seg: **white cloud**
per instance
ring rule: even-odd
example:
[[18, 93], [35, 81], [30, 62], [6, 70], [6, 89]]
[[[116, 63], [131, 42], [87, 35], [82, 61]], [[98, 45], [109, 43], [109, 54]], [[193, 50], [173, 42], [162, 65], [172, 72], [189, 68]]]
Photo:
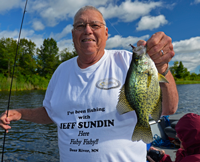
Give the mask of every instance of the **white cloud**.
[[[79, 8], [86, 5], [91, 5], [97, 7], [103, 14], [105, 18], [106, 19], [113, 18], [117, 18], [125, 22], [130, 22], [135, 20], [142, 16], [148, 15], [151, 11], [157, 7], [161, 7], [162, 6], [162, 2], [142, 2], [136, 1], [132, 2], [131, 0], [126, 0], [119, 5], [113, 5], [112, 1], [117, 1], [115, 0], [99, 0], [101, 1], [93, 0], [82, 0], [78, 2], [80, 3], [75, 3], [74, 0], [59, 0], [55, 1], [49, 0], [35, 0], [29, 2], [28, 8], [27, 10], [31, 13], [39, 15], [46, 23], [47, 26], [49, 26], [53, 27], [59, 23], [61, 21], [66, 20], [73, 17]], [[102, 7], [102, 6], [106, 6], [107, 7]]]
[[59, 51], [61, 51], [66, 48], [69, 50], [67, 51], [73, 51], [74, 49], [73, 43], [71, 39], [67, 39], [69, 40], [62, 40], [57, 42], [58, 48], [59, 46]]
[[0, 38], [4, 37], [5, 38], [9, 38], [7, 37], [12, 38], [17, 38], [19, 34], [19, 31], [15, 30], [16, 31], [1, 31], [0, 34]]
[[200, 0], [193, 0], [195, 1], [191, 3], [191, 5], [200, 3]]
[[[23, 38], [30, 39], [35, 43], [37, 47], [40, 47], [42, 44], [44, 39], [42, 35], [36, 35], [34, 31], [32, 30], [22, 30], [21, 35], [22, 36], [19, 38]], [[4, 37], [5, 38], [12, 38], [17, 40], [19, 36], [19, 31], [15, 30], [16, 31], [4, 31], [0, 32], [0, 38]]]
[[183, 53], [176, 55], [175, 56], [172, 60], [175, 61], [182, 61], [182, 62], [184, 66], [185, 67], [189, 70], [187, 71], [194, 71], [200, 64], [200, 52], [196, 52], [192, 53], [184, 54]]
[[160, 7], [162, 4], [162, 2], [142, 2], [136, 1], [132, 2], [131, 0], [126, 0], [126, 1], [121, 3], [121, 5], [117, 6], [118, 5], [113, 5], [111, 4], [107, 6], [109, 7], [100, 7], [99, 9], [103, 14], [105, 19], [113, 18], [117, 17], [118, 18], [122, 21], [126, 22], [130, 22], [135, 20], [142, 16], [149, 14], [151, 10], [155, 9], [156, 7]]
[[138, 27], [135, 29], [139, 31], [142, 30], [152, 30], [156, 28], [160, 28], [159, 27], [168, 23], [168, 21], [166, 20], [164, 15], [160, 15], [155, 17], [151, 16], [146, 16], [142, 17], [138, 24]]
[[50, 37], [54, 38], [55, 40], [59, 40], [64, 37], [68, 34], [72, 32], [71, 31], [73, 27], [71, 24], [69, 25], [68, 25], [63, 29], [61, 33], [55, 34], [51, 33]]
[[173, 42], [174, 49], [175, 53], [175, 57], [171, 60], [176, 61], [182, 61], [183, 65], [190, 71], [194, 70], [196, 68], [200, 65], [200, 45], [199, 47], [200, 41], [200, 37], [194, 37], [189, 39], [178, 41], [180, 42]]
[[3, 13], [14, 8], [22, 7], [23, 2], [21, 1], [23, 0], [8, 0], [10, 1], [6, 0], [1, 0], [0, 3], [0, 13]]
[[124, 49], [130, 49], [130, 46], [128, 45], [132, 44], [136, 44], [137, 42], [137, 41], [141, 40], [145, 40], [149, 38], [149, 35], [147, 35], [140, 37], [133, 37], [131, 36], [124, 38], [123, 37], [119, 35], [115, 35], [115, 36], [108, 39], [107, 41], [106, 48], [109, 49], [116, 48], [120, 48], [120, 47]]
[[192, 38], [184, 40], [182, 40], [178, 42], [173, 42], [174, 50], [175, 52], [179, 53], [183, 53], [196, 52], [200, 52], [200, 45], [199, 47], [200, 41], [200, 37], [192, 37]]
[[45, 27], [42, 22], [38, 20], [34, 20], [32, 26], [34, 29], [34, 30], [39, 31], [39, 30], [43, 30]]
[[[0, 34], [0, 38], [4, 37], [5, 38], [9, 38], [18, 39], [19, 35], [19, 31], [17, 30], [13, 30], [15, 31], [1, 31]], [[21, 38], [26, 38], [34, 35], [34, 31], [32, 30], [22, 30], [21, 34]]]
[[34, 35], [32, 36], [27, 38], [27, 39], [31, 39], [31, 41], [35, 43], [37, 48], [39, 48], [42, 44], [43, 46], [43, 42], [44, 40], [43, 35]]
[[93, 1], [95, 0], [82, 0], [77, 3], [76, 4], [74, 0], [58, 0], [54, 1], [50, 0], [42, 0], [44, 1], [38, 0], [33, 0], [35, 1], [30, 1], [29, 4], [30, 7], [28, 9], [30, 12], [39, 14], [47, 24], [47, 25], [52, 27], [56, 25], [61, 21], [66, 20], [69, 18], [73, 18], [74, 15], [80, 7], [87, 5], [99, 6], [100, 5], [104, 5], [110, 0]]

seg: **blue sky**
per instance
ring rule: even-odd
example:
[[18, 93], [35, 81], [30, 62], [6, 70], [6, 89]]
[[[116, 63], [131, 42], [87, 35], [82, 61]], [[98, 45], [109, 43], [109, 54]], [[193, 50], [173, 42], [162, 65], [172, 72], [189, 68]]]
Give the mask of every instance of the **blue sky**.
[[[170, 63], [172, 66], [174, 61], [182, 61], [185, 67], [191, 72], [200, 73], [200, 0], [143, 0], [139, 1], [129, 0], [80, 0], [76, 2], [75, 0], [28, 0], [27, 11], [25, 16], [21, 38], [31, 39], [39, 48], [42, 44], [44, 39], [52, 37], [56, 40], [60, 51], [67, 47], [70, 51], [73, 49], [71, 33], [74, 15], [79, 8], [86, 5], [92, 5], [99, 9], [103, 13], [109, 32], [109, 40], [108, 38], [106, 49], [122, 49], [131, 50], [129, 44], [135, 44], [139, 39], [148, 40], [151, 36], [151, 35], [159, 31], [162, 31], [172, 38], [175, 52], [175, 56]], [[25, 0], [0, 0], [0, 38], [6, 37], [17, 39], [18, 37], [23, 11], [25, 4]]]

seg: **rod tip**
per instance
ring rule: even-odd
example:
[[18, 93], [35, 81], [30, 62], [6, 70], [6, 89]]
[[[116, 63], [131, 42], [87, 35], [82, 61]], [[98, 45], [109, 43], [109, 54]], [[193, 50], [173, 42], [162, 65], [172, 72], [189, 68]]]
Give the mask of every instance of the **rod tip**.
[[128, 44], [134, 49], [136, 47], [131, 44]]

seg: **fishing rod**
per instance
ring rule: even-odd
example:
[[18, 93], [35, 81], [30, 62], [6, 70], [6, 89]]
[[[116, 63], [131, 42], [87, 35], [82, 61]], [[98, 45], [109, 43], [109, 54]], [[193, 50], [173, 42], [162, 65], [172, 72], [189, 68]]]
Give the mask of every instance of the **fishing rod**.
[[[21, 24], [20, 31], [19, 33], [17, 46], [16, 51], [14, 64], [13, 69], [11, 80], [10, 88], [9, 97], [8, 101], [7, 114], [6, 114], [8, 118], [8, 115], [10, 104], [11, 93], [13, 81], [14, 76], [14, 72], [16, 64], [17, 57], [18, 53], [18, 50], [20, 42], [21, 31], [22, 29], [24, 18], [26, 10], [26, 8], [28, 0], [26, 0], [26, 1], [25, 5], [22, 19]], [[5, 145], [6, 133], [6, 129], [4, 132], [3, 144], [2, 151], [2, 155], [1, 162], [3, 162], [4, 152]]]

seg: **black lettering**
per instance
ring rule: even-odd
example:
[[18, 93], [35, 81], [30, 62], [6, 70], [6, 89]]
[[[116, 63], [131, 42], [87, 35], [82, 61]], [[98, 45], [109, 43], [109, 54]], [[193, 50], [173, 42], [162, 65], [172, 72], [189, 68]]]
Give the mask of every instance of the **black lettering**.
[[89, 122], [84, 122], [84, 128], [89, 128]]
[[89, 136], [89, 132], [87, 132], [79, 131], [78, 137], [79, 136]]
[[76, 124], [76, 122], [73, 122], [72, 125], [71, 129], [72, 128], [73, 130]]
[[111, 120], [113, 121], [108, 120], [108, 125], [110, 128], [110, 125], [114, 126], [114, 119]]
[[74, 149], [70, 148], [70, 152], [77, 152], [77, 149]]
[[71, 111], [67, 111], [67, 115], [74, 114], [74, 111], [70, 112]]
[[75, 114], [84, 113], [86, 113], [86, 110], [75, 110]]
[[[103, 125], [103, 121], [100, 120], [96, 122], [98, 123], [97, 126], [98, 127], [103, 127], [104, 123]], [[104, 121], [105, 121], [105, 120], [104, 119]]]
[[78, 124], [78, 128], [81, 129], [83, 126], [83, 122], [79, 122]]
[[60, 129], [74, 129], [74, 128], [76, 124], [76, 122], [72, 122], [74, 123], [60, 123]]
[[91, 124], [90, 128], [95, 127], [96, 127], [96, 121], [92, 122], [91, 120]]
[[91, 152], [98, 152], [98, 149], [91, 149]]
[[100, 120], [94, 121], [80, 122], [78, 123], [78, 127], [79, 129], [84, 128], [94, 128], [107, 127], [114, 126], [114, 119], [110, 120], [102, 120], [104, 121]]

